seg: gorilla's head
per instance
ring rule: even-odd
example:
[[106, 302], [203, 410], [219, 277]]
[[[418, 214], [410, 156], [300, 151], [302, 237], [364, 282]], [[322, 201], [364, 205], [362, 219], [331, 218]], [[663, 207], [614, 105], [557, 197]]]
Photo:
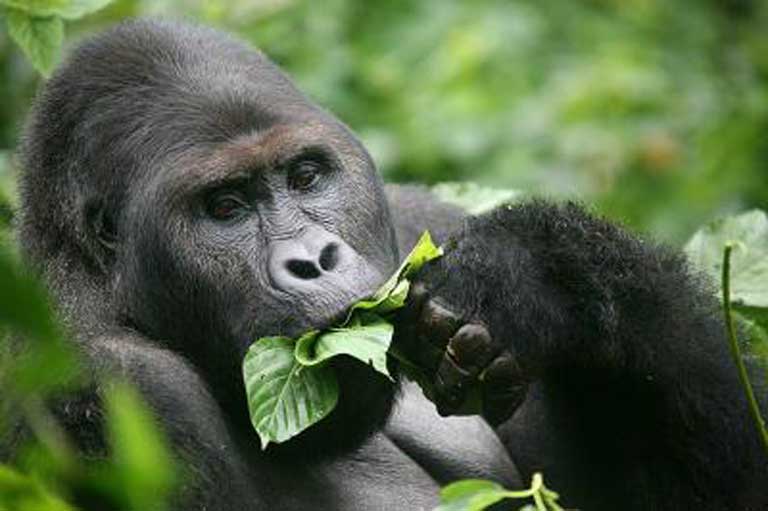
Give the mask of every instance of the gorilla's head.
[[[187, 357], [200, 368], [224, 408], [242, 420], [246, 411], [239, 366], [248, 345], [264, 335], [294, 335], [336, 320], [352, 302], [371, 293], [395, 269], [398, 254], [382, 184], [365, 149], [342, 123], [312, 103], [265, 56], [217, 31], [166, 22], [140, 21], [123, 24], [80, 45], [44, 88], [25, 135], [23, 158], [21, 238], [26, 255], [44, 272], [66, 319], [82, 339], [127, 327]], [[387, 415], [394, 389], [363, 366], [341, 362], [342, 396], [333, 418], [315, 430], [331, 443], [340, 423], [358, 423], [360, 435]], [[349, 427], [340, 435], [349, 440]]]

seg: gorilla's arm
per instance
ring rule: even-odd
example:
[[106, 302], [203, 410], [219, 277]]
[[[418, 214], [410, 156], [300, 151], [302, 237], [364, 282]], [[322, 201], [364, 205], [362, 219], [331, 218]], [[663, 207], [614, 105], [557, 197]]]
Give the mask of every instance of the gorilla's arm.
[[[718, 304], [707, 285], [689, 268], [683, 256], [630, 235], [614, 225], [593, 217], [574, 204], [558, 206], [534, 202], [502, 207], [489, 214], [469, 219], [446, 246], [446, 255], [420, 275], [431, 302], [458, 315], [461, 321], [481, 324], [517, 363], [518, 379], [532, 382], [531, 391], [521, 409], [499, 429], [522, 473], [543, 470], [553, 486], [566, 496], [565, 504], [585, 509], [764, 509], [768, 500], [768, 462], [758, 443], [724, 338]], [[461, 378], [441, 379], [439, 385], [460, 385]], [[444, 390], [447, 395], [461, 395], [463, 387]]]

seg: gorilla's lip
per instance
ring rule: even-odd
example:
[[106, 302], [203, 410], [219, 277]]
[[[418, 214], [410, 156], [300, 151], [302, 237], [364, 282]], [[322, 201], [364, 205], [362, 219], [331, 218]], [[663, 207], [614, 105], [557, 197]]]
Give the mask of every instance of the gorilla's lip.
[[341, 325], [348, 317], [353, 306], [358, 302], [372, 296], [372, 293], [368, 293], [357, 298], [351, 299], [344, 306], [340, 306], [317, 316], [316, 318], [310, 319], [308, 328], [298, 334], [300, 335], [310, 330], [325, 330], [335, 326]]
[[345, 299], [336, 301], [337, 306], [320, 308], [309, 311], [305, 309], [292, 309], [293, 313], [284, 317], [282, 321], [269, 327], [259, 326], [257, 320], [250, 324], [250, 328], [246, 328], [247, 334], [241, 337], [242, 341], [243, 357], [249, 347], [260, 339], [271, 336], [277, 336], [295, 339], [310, 331], [322, 331], [342, 324], [348, 317], [352, 306], [358, 302], [373, 296], [375, 290], [364, 293], [349, 294]]

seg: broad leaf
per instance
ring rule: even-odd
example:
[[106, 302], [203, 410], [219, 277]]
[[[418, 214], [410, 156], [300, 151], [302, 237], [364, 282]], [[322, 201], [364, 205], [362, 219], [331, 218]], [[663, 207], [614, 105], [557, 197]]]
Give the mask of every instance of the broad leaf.
[[393, 326], [387, 321], [376, 315], [362, 313], [354, 316], [355, 322], [344, 327], [331, 329], [321, 333], [314, 331], [304, 335], [296, 343], [295, 359], [301, 364], [307, 366], [314, 366], [338, 355], [347, 355], [355, 358], [366, 364], [370, 365], [379, 372], [391, 378], [387, 368], [387, 353], [394, 330]]
[[335, 375], [330, 368], [323, 366], [302, 366], [294, 357], [295, 341], [285, 337], [267, 337], [259, 340], [250, 346], [244, 361], [243, 371], [251, 421], [261, 440], [262, 448], [266, 448], [270, 442], [279, 443], [291, 438], [328, 415], [336, 405], [338, 398], [338, 384]]
[[726, 243], [735, 243], [731, 258], [731, 298], [736, 306], [768, 308], [768, 218], [764, 212], [756, 210], [738, 216], [722, 219], [711, 223], [696, 233], [686, 245], [685, 250], [692, 263], [708, 273], [715, 282], [720, 282], [722, 266], [723, 250]]
[[36, 69], [44, 76], [49, 76], [57, 61], [64, 37], [64, 28], [62, 18], [54, 17], [33, 17], [26, 12], [18, 9], [9, 8], [5, 11], [9, 35], [18, 44]]
[[377, 291], [370, 299], [363, 300], [353, 305], [347, 320], [348, 323], [356, 310], [366, 310], [380, 314], [386, 314], [404, 306], [409, 290], [409, 282], [406, 280], [419, 271], [424, 264], [443, 255], [442, 248], [435, 246], [429, 231], [425, 231], [409, 254], [398, 269]]

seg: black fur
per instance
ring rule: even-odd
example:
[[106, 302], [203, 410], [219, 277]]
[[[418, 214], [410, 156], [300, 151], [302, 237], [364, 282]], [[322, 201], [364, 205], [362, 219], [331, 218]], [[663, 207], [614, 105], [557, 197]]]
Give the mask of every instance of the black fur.
[[[373, 291], [395, 268], [399, 254], [423, 228], [432, 228], [441, 240], [463, 217], [457, 209], [433, 201], [423, 189], [384, 188], [365, 149], [340, 122], [307, 100], [265, 56], [217, 31], [169, 22], [128, 22], [83, 43], [45, 86], [33, 113], [24, 139], [20, 235], [26, 259], [45, 277], [65, 321], [96, 374], [122, 374], [134, 382], [145, 396], [191, 475], [176, 497], [175, 508], [188, 510], [429, 509], [436, 504], [438, 486], [460, 477], [487, 477], [515, 487], [522, 481], [494, 432], [477, 418], [442, 418], [408, 385], [390, 418], [397, 387], [352, 361], [340, 361], [341, 402], [330, 418], [289, 444], [262, 452], [249, 422], [238, 368], [246, 347], [257, 336], [294, 335], [337, 319], [353, 301]], [[639, 240], [575, 207], [532, 203], [469, 219], [448, 244], [448, 254], [419, 277], [435, 298], [467, 320], [481, 321], [511, 352], [535, 385], [526, 403], [500, 431], [525, 476], [541, 468], [570, 505], [587, 509], [717, 509], [765, 506], [766, 463], [759, 453], [723, 339], [716, 304], [679, 255]], [[64, 401], [56, 411], [77, 445], [89, 455], [104, 455], [99, 386]], [[281, 256], [312, 264], [317, 244], [337, 249], [341, 264], [293, 272]], [[305, 162], [321, 171], [309, 187], [292, 186], [292, 177]], [[214, 206], [234, 190], [237, 215], [222, 219]], [[91, 500], [81, 500], [85, 509], [100, 509]]]

